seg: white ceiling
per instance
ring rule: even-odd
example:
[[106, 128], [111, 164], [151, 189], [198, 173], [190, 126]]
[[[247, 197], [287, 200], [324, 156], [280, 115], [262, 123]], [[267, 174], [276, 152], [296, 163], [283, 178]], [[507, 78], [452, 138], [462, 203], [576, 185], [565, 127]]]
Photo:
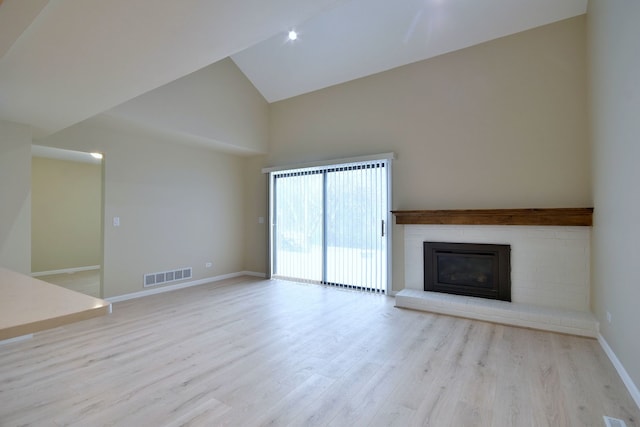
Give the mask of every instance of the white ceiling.
[[[0, 119], [32, 125], [40, 137], [52, 133], [91, 117], [229, 56], [269, 102], [273, 102], [466, 47], [496, 38], [585, 13], [588, 0], [182, 0], [4, 0], [0, 6]], [[287, 30], [297, 29], [301, 36], [293, 43], [286, 41]]]
[[587, 0], [349, 0], [317, 15], [294, 27], [301, 34], [295, 42], [286, 41], [286, 33], [280, 33], [232, 56], [233, 60], [269, 102], [277, 101], [467, 47], [504, 36], [586, 13]]

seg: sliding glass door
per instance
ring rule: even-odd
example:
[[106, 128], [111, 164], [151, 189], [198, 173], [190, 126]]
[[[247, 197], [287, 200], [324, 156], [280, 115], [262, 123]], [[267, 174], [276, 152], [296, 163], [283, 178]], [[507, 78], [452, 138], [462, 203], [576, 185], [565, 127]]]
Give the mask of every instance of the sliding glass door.
[[311, 172], [294, 172], [289, 174], [278, 175], [275, 187], [275, 201], [274, 230], [273, 273], [279, 277], [318, 282], [322, 281], [323, 273], [322, 257], [323, 247], [323, 174]]
[[388, 191], [389, 165], [387, 160], [371, 161], [271, 172], [272, 220], [271, 245], [271, 270], [274, 277], [380, 292], [386, 292], [388, 269], [387, 249], [388, 243], [387, 228], [389, 197]]

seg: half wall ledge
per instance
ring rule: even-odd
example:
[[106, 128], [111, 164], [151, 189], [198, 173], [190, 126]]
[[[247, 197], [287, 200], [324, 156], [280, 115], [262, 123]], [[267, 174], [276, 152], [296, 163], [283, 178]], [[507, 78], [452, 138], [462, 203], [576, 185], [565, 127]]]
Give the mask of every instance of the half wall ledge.
[[485, 209], [463, 210], [399, 210], [391, 211], [396, 218], [396, 224], [400, 225], [407, 224], [444, 224], [467, 225], [513, 225], [568, 226], [592, 226], [593, 208], [531, 208], [529, 209]]
[[104, 300], [92, 297], [15, 272], [0, 267], [0, 332], [0, 342], [27, 335], [79, 321], [105, 315], [111, 313], [111, 304]]

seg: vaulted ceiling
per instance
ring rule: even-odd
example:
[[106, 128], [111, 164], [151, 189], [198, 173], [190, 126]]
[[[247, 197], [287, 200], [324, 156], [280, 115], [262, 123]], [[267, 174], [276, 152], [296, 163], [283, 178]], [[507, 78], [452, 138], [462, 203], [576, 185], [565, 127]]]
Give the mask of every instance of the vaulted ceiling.
[[[588, 0], [203, 0], [3, 0], [0, 5], [0, 118], [33, 126], [37, 135], [47, 135], [96, 115], [229, 56], [270, 103], [477, 44], [486, 41], [585, 13]], [[290, 28], [300, 33], [295, 43], [285, 39]]]

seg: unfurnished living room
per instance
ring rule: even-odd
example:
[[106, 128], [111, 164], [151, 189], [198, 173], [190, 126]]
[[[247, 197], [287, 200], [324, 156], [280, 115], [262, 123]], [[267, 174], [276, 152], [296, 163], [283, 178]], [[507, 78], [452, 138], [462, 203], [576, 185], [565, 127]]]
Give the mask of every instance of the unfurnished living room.
[[0, 426], [386, 426], [640, 426], [640, 282], [639, 169], [640, 147], [640, 2], [627, 0], [209, 0], [0, 0]]

